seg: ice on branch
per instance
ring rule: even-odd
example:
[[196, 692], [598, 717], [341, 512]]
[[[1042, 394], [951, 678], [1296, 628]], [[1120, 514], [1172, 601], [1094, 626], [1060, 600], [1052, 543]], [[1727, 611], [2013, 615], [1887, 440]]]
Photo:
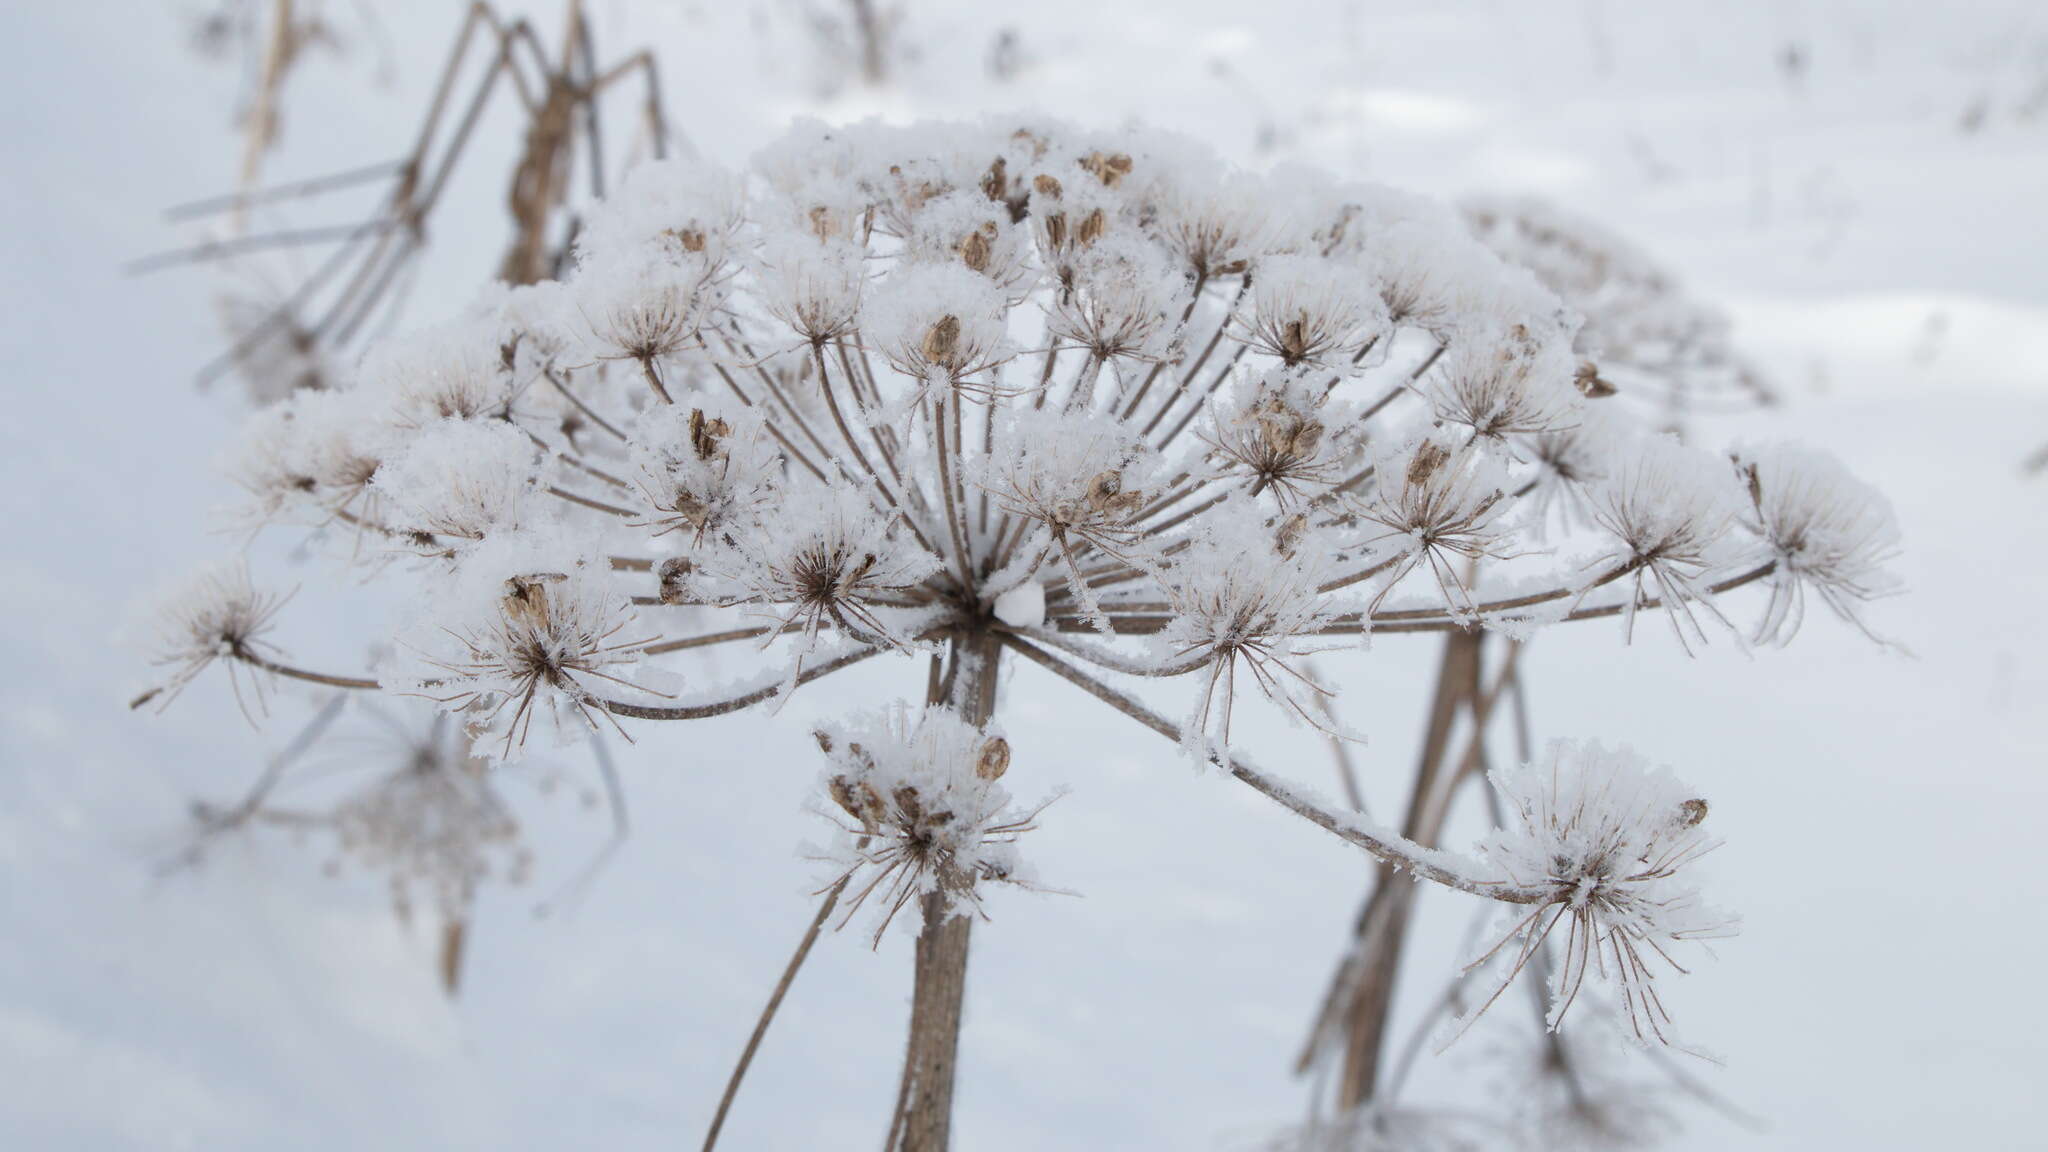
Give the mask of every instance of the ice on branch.
[[842, 832], [828, 858], [849, 886], [842, 926], [872, 900], [876, 907], [876, 943], [904, 906], [928, 894], [943, 894], [953, 911], [982, 913], [980, 886], [989, 882], [1029, 883], [1014, 846], [1045, 806], [1027, 812], [1010, 807], [1010, 795], [999, 782], [1009, 766], [1010, 746], [999, 732], [975, 728], [946, 707], [928, 707], [919, 715], [900, 704], [881, 712], [817, 729], [814, 737], [830, 763], [821, 786], [835, 811], [827, 811]]
[[1883, 567], [1898, 555], [1900, 536], [1889, 502], [1875, 489], [1851, 475], [1833, 457], [1789, 443], [1772, 443], [1738, 450], [1734, 461], [1750, 498], [1744, 521], [1764, 544], [1768, 558], [1776, 563], [1770, 577], [1772, 596], [1755, 634], [1759, 641], [1790, 641], [1805, 617], [1805, 594], [1811, 589], [1834, 613], [1875, 638], [1861, 618], [1861, 604], [1896, 590], [1899, 581]]
[[1494, 1000], [1563, 924], [1560, 956], [1552, 977], [1549, 1023], [1554, 1029], [1573, 1004], [1590, 972], [1614, 983], [1635, 1038], [1671, 1043], [1670, 1019], [1654, 984], [1660, 967], [1683, 972], [1674, 954], [1679, 944], [1734, 935], [1738, 920], [1705, 904], [1687, 878], [1690, 865], [1719, 844], [1703, 830], [1708, 804], [1673, 776], [1627, 748], [1609, 750], [1593, 742], [1555, 741], [1531, 764], [1490, 774], [1508, 814], [1507, 823], [1480, 843], [1481, 854], [1500, 871], [1502, 885], [1549, 889], [1549, 900], [1515, 912], [1512, 929], [1480, 961], [1506, 952], [1513, 960]]

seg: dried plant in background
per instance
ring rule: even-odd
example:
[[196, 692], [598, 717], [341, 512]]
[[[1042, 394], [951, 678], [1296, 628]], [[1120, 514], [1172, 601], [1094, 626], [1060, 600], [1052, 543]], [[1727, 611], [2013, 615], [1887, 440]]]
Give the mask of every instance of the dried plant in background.
[[[250, 175], [238, 192], [178, 206], [169, 215], [179, 221], [226, 220], [225, 233], [133, 262], [131, 271], [149, 271], [198, 261], [225, 265], [238, 274], [222, 293], [221, 313], [230, 337], [229, 348], [199, 373], [203, 385], [233, 370], [257, 403], [268, 403], [297, 391], [325, 388], [399, 312], [428, 243], [429, 225], [492, 100], [515, 100], [523, 118], [523, 139], [506, 193], [512, 234], [496, 278], [514, 285], [556, 277], [579, 225], [574, 164], [584, 164], [589, 198], [605, 194], [608, 156], [601, 104], [637, 84], [635, 149], [661, 158], [670, 147], [654, 58], [644, 50], [600, 67], [583, 5], [571, 0], [561, 41], [552, 50], [527, 20], [505, 20], [487, 3], [467, 6], [411, 147], [403, 156], [325, 175], [256, 187]], [[369, 216], [341, 223], [247, 231], [243, 214], [366, 187], [379, 190]], [[331, 248], [304, 275], [285, 275], [252, 263], [265, 255], [313, 248]], [[311, 19], [281, 0], [274, 20]]]
[[[798, 129], [738, 177], [686, 160], [642, 164], [583, 226], [566, 279], [493, 289], [449, 322], [383, 343], [335, 389], [293, 395], [256, 419], [243, 476], [260, 517], [275, 524], [348, 525], [342, 550], [405, 586], [418, 612], [375, 677], [316, 672], [217, 637], [220, 657], [270, 676], [432, 698], [462, 718], [489, 756], [515, 758], [538, 729], [568, 736], [778, 706], [806, 683], [859, 665], [922, 666], [923, 705], [882, 726], [828, 730], [822, 795], [853, 844], [829, 893], [888, 915], [917, 903], [914, 1006], [891, 1147], [946, 1146], [969, 935], [987, 885], [1022, 879], [1014, 843], [1035, 819], [1008, 812], [993, 785], [1005, 656], [1023, 658], [1387, 865], [1517, 911], [1517, 940], [1583, 908], [1604, 840], [1550, 844], [1563, 856], [1540, 875], [1424, 846], [1252, 764], [1232, 717], [1247, 696], [1316, 725], [1340, 684], [1311, 673], [1306, 660], [1382, 633], [1439, 633], [1475, 655], [1483, 633], [1656, 612], [1719, 621], [1737, 588], [1795, 580], [1846, 612], [1877, 582], [1868, 570], [1790, 564], [1784, 517], [1743, 517], [1744, 477], [1722, 458], [1593, 420], [1571, 310], [1472, 240], [1454, 213], [1385, 189], [1251, 177], [1176, 139], [1011, 123]], [[1667, 945], [1700, 927], [1601, 915], [1575, 940]], [[1560, 481], [1527, 444], [1577, 428], [1600, 467]], [[1545, 487], [1570, 483], [1598, 510], [1569, 540], [1544, 531]], [[1652, 843], [1691, 807], [1604, 809], [1628, 844]], [[1568, 754], [1595, 797], [1628, 785], [1635, 763], [1582, 751]], [[1179, 685], [1179, 721], [1141, 699]], [[710, 670], [714, 647], [749, 667], [734, 680]], [[1812, 499], [1866, 498], [1862, 488], [1813, 486]]]
[[[373, 7], [365, 0], [343, 4], [318, 0], [216, 0], [214, 6], [192, 17], [192, 42], [198, 53], [217, 59], [234, 56], [246, 78], [235, 116], [245, 138], [238, 185], [244, 195], [259, 187], [263, 161], [282, 135], [284, 89], [308, 50], [321, 49], [341, 55], [362, 39], [376, 43], [381, 69], [388, 66], [389, 49]], [[230, 222], [237, 233], [243, 229], [245, 203], [234, 209]], [[333, 14], [337, 8], [346, 10], [338, 19]]]
[[1463, 205], [1464, 214], [1478, 237], [1504, 259], [1525, 268], [1585, 318], [1574, 345], [1587, 362], [1586, 388], [1614, 388], [1647, 419], [1670, 432], [1683, 434], [1692, 415], [1730, 412], [1777, 402], [1776, 391], [1765, 376], [1734, 349], [1728, 318], [1719, 310], [1686, 294], [1672, 275], [1635, 246], [1600, 225], [1550, 203], [1531, 198], [1474, 198]]
[[[233, 804], [194, 803], [197, 837], [173, 862], [177, 867], [196, 865], [222, 836], [257, 828], [283, 829], [299, 839], [316, 837], [330, 848], [329, 873], [355, 868], [383, 878], [394, 914], [407, 925], [424, 915], [437, 924], [438, 975], [449, 996], [459, 991], [476, 893], [485, 883], [525, 884], [533, 858], [509, 805], [499, 792], [500, 775], [473, 747], [460, 722], [418, 702], [365, 701], [350, 709], [347, 693], [337, 693], [286, 746], [273, 756], [248, 791]], [[538, 782], [551, 789], [557, 776], [549, 772]], [[608, 787], [613, 787], [608, 761], [602, 760]]]

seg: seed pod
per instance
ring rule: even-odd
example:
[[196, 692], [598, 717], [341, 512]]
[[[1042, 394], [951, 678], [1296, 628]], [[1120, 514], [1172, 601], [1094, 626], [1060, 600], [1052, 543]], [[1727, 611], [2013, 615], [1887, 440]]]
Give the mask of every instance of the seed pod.
[[990, 200], [1000, 201], [1004, 199], [1008, 184], [1005, 157], [997, 156], [984, 174], [980, 182], [980, 188]]
[[674, 233], [684, 250], [693, 253], [700, 253], [706, 248], [706, 235], [700, 230], [693, 228], [686, 228]]
[[1305, 359], [1308, 340], [1305, 321], [1300, 318], [1288, 320], [1282, 327], [1279, 351], [1285, 364], [1294, 365]]
[[820, 750], [828, 756], [833, 752], [834, 742], [829, 733], [821, 729], [813, 730], [812, 735]]
[[991, 256], [991, 245], [988, 237], [984, 232], [977, 230], [968, 234], [959, 244], [959, 250], [963, 263], [971, 270], [978, 272], [987, 272]]
[[1574, 378], [1574, 384], [1585, 397], [1596, 399], [1614, 395], [1617, 390], [1613, 384], [1600, 376], [1597, 365], [1592, 360], [1582, 360], [1577, 367]]
[[920, 822], [924, 816], [924, 808], [916, 787], [912, 785], [901, 785], [894, 791], [894, 799], [898, 810], [908, 822], [914, 824]]
[[1681, 827], [1693, 827], [1699, 825], [1705, 818], [1708, 812], [1708, 804], [1704, 799], [1694, 798], [1682, 802], [1679, 807], [1678, 821]]
[[1291, 454], [1297, 457], [1305, 458], [1315, 456], [1326, 427], [1321, 422], [1310, 420], [1301, 422], [1295, 430], [1289, 442], [1288, 449]]
[[1079, 244], [1085, 247], [1090, 245], [1106, 231], [1106, 218], [1102, 210], [1098, 208], [1092, 211], [1083, 220], [1076, 233], [1076, 239]]
[[976, 757], [975, 773], [978, 778], [987, 781], [999, 780], [1006, 772], [1010, 761], [1010, 748], [1005, 738], [998, 736], [990, 738], [983, 743]]
[[1132, 159], [1128, 154], [1120, 153], [1107, 154], [1097, 151], [1083, 158], [1081, 162], [1082, 167], [1094, 175], [1107, 187], [1114, 187], [1134, 168]]
[[692, 598], [688, 586], [688, 579], [693, 570], [692, 562], [687, 557], [673, 556], [663, 560], [658, 571], [658, 597], [663, 604], [674, 605], [690, 603]]
[[547, 593], [547, 585], [567, 581], [566, 573], [535, 573], [515, 576], [505, 580], [504, 612], [510, 619], [530, 624], [544, 633], [549, 627], [550, 614]]
[[1036, 176], [1033, 181], [1034, 192], [1038, 195], [1057, 200], [1063, 196], [1063, 188], [1059, 180], [1051, 175], [1042, 173]]
[[1408, 465], [1405, 478], [1408, 485], [1417, 487], [1424, 484], [1449, 460], [1449, 451], [1434, 441], [1425, 441], [1416, 451]]
[[960, 333], [960, 322], [956, 316], [947, 313], [926, 332], [922, 345], [922, 353], [927, 362], [949, 368], [956, 367], [957, 346]]
[[1116, 470], [1108, 470], [1098, 474], [1090, 480], [1086, 493], [1086, 498], [1090, 506], [1097, 511], [1103, 511], [1122, 490], [1122, 478]]
[[692, 448], [700, 460], [709, 460], [720, 450], [719, 441], [731, 433], [730, 425], [721, 419], [714, 418], [708, 419], [701, 409], [692, 409], [688, 421], [688, 432]]

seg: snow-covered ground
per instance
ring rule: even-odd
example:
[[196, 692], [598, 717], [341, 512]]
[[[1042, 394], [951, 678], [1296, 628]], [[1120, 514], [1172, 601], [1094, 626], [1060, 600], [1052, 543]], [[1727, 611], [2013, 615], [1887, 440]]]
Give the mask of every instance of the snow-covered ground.
[[[1905, 532], [1907, 592], [1874, 617], [1911, 655], [1888, 654], [1818, 616], [1789, 650], [1685, 656], [1653, 630], [1626, 649], [1606, 624], [1547, 634], [1528, 657], [1538, 731], [1631, 742], [1704, 788], [1727, 846], [1710, 860], [1714, 898], [1745, 915], [1744, 932], [1672, 991], [1687, 1033], [1728, 1060], [1689, 1069], [1760, 1124], [1690, 1111], [1681, 1148], [2038, 1148], [2048, 1039], [2037, 955], [2048, 933], [2035, 879], [2047, 802], [2048, 478], [2022, 479], [2018, 464], [2048, 436], [2048, 14], [2029, 2], [1620, 4], [1046, 3], [1024, 10], [911, 2], [907, 30], [921, 54], [891, 93], [817, 102], [785, 8], [593, 0], [602, 45], [660, 44], [671, 113], [703, 153], [736, 165], [793, 114], [916, 116], [1035, 106], [1074, 119], [1137, 118], [1205, 138], [1246, 163], [1307, 162], [1433, 192], [1530, 191], [1556, 198], [1636, 239], [1736, 316], [1740, 341], [1784, 386], [1780, 410], [1711, 421], [1701, 438], [1791, 434], [1830, 449], [1893, 496]], [[11, 1148], [671, 1147], [695, 1142], [762, 999], [808, 918], [819, 875], [797, 850], [824, 830], [802, 807], [817, 770], [802, 720], [878, 694], [829, 680], [799, 695], [778, 723], [743, 715], [647, 736], [624, 756], [635, 834], [580, 902], [544, 919], [532, 910], [604, 843], [605, 819], [569, 789], [512, 788], [540, 862], [532, 885], [483, 896], [463, 997], [440, 996], [428, 941], [398, 926], [376, 886], [281, 835], [223, 842], [202, 869], [161, 876], [194, 799], [232, 794], [291, 728], [250, 729], [216, 677], [160, 717], [122, 707], [147, 672], [119, 636], [139, 597], [233, 541], [205, 532], [228, 490], [211, 463], [242, 411], [231, 389], [198, 395], [186, 381], [218, 345], [204, 276], [123, 277], [121, 262], [179, 240], [160, 210], [232, 183], [231, 74], [188, 53], [178, 5], [103, 0], [0, 10], [10, 130], [0, 334], [11, 405], [0, 432], [10, 662], [0, 685], [0, 1146]], [[1368, 875], [1358, 855], [1217, 776], [1201, 776], [1080, 694], [1022, 667], [1006, 691], [1018, 794], [1069, 786], [1031, 845], [1042, 875], [1079, 895], [1002, 895], [976, 931], [957, 1129], [965, 1149], [1246, 1147], [1302, 1114], [1305, 1088], [1286, 1072]], [[878, 1141], [894, 1089], [908, 989], [908, 937], [893, 934], [873, 953], [853, 934], [821, 941], [753, 1071], [726, 1136], [729, 1148], [862, 1148]], [[397, 153], [457, 15], [456, 4], [380, 5], [391, 52], [385, 88], [369, 51], [310, 63], [294, 86], [275, 176], [315, 174]], [[1349, 679], [1375, 804], [1398, 806], [1434, 651], [1390, 636]], [[496, 256], [509, 119], [496, 117], [440, 231], [415, 310], [444, 313]], [[1452, 964], [1470, 906], [1432, 892], [1413, 947], [1402, 1033]], [[369, 592], [349, 612], [291, 618], [293, 649], [310, 663], [352, 664], [379, 605]], [[1275, 722], [1252, 740], [1262, 761], [1327, 786], [1328, 751]], [[1423, 1060], [1416, 1100], [1469, 1099], [1483, 1044]], [[1027, 66], [1007, 85], [980, 74], [1000, 18], [1015, 20]]]

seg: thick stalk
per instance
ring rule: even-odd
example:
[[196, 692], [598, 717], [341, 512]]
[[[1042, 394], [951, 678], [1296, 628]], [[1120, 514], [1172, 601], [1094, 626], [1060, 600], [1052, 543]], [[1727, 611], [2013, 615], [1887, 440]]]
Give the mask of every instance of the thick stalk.
[[[1346, 1112], [1373, 1098], [1378, 1082], [1399, 960], [1417, 887], [1383, 864], [1360, 920], [1358, 963], [1345, 977], [1353, 983], [1350, 995], [1344, 1006], [1344, 1062], [1338, 1085], [1338, 1107]], [[1433, 848], [1440, 837], [1447, 805], [1436, 802], [1442, 774], [1448, 767], [1449, 736], [1459, 709], [1479, 698], [1481, 635], [1456, 632], [1446, 637], [1435, 693], [1403, 832], [1407, 839]]]
[[[923, 927], [915, 946], [912, 1014], [897, 1108], [887, 1146], [893, 1152], [938, 1152], [948, 1147], [968, 954], [972, 919], [954, 913], [943, 893], [935, 893], [922, 899]], [[978, 726], [987, 724], [994, 711], [999, 651], [995, 635], [979, 631], [955, 636], [950, 646], [951, 673], [938, 688], [933, 702], [951, 704], [966, 721]]]

